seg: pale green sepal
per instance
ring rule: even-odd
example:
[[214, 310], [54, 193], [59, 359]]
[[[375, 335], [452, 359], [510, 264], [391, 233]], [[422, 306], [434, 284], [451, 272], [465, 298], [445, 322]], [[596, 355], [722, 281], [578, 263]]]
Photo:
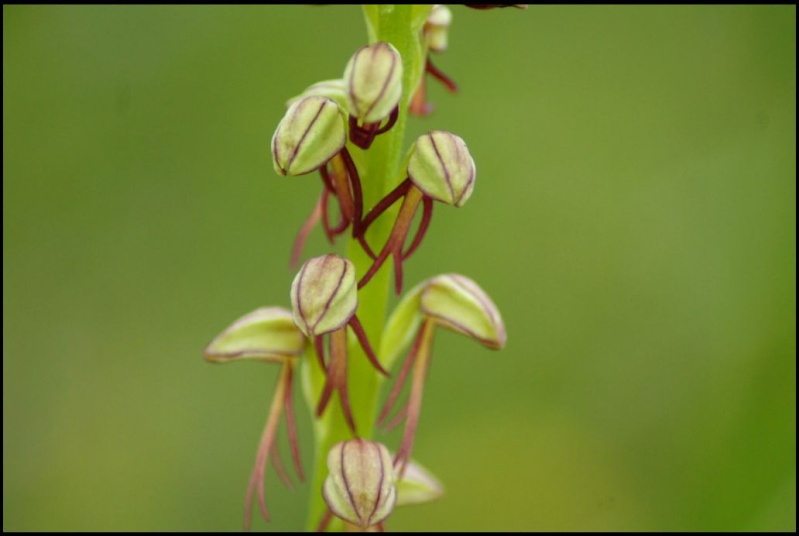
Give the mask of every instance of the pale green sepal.
[[443, 486], [440, 481], [425, 468], [415, 461], [411, 459], [406, 467], [403, 478], [397, 482], [397, 506], [421, 504], [433, 501], [441, 497], [444, 492]]
[[428, 280], [420, 300], [420, 307], [424, 314], [434, 318], [443, 326], [471, 337], [487, 347], [494, 349], [501, 349], [506, 341], [506, 333], [504, 324], [498, 309], [491, 299], [473, 280], [459, 274], [444, 274]]
[[264, 307], [249, 313], [236, 321], [213, 340], [204, 351], [204, 356], [207, 361], [217, 363], [225, 363], [243, 360], [255, 360], [273, 362], [279, 362], [299, 356], [305, 349], [306, 339], [294, 323], [291, 311], [277, 307]]
[[436, 200], [459, 207], [463, 205], [471, 195], [474, 187], [476, 170], [474, 162], [463, 139], [447, 131], [432, 131], [419, 137], [413, 147], [407, 168], [408, 175], [414, 185], [428, 196]]
[[319, 96], [310, 96], [299, 99], [290, 106], [274, 133], [271, 144], [274, 169], [280, 175], [296, 176], [305, 174], [318, 169], [340, 152], [346, 143], [346, 121], [339, 105], [333, 100]]
[[304, 264], [293, 281], [290, 292], [294, 322], [305, 335], [312, 337], [340, 329], [347, 324], [357, 309], [357, 291], [354, 265], [348, 260], [334, 254], [330, 254], [310, 259]]

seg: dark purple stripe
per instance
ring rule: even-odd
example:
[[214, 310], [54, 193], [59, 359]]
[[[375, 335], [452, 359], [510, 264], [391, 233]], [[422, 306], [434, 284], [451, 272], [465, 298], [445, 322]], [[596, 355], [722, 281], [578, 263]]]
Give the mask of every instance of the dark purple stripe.
[[291, 157], [286, 167], [291, 167], [296, 157], [300, 150], [301, 146], [305, 140], [309, 132], [317, 120], [323, 110], [327, 104], [327, 99], [324, 99], [315, 116], [306, 129], [301, 138], [295, 147]]
[[433, 136], [431, 132], [428, 136], [430, 139], [438, 160], [441, 164], [444, 173], [445, 181], [447, 185], [454, 203], [455, 199], [454, 191], [452, 186], [451, 181], [447, 167], [444, 162], [438, 149]]
[[[314, 325], [314, 331], [318, 325], [321, 320], [325, 317], [334, 298], [337, 294], [340, 288], [345, 275], [347, 270], [346, 262], [342, 262], [342, 266], [343, 270], [334, 290], [330, 295], [324, 307], [322, 312], [317, 319], [316, 323]], [[327, 259], [322, 262], [326, 265]]]
[[[367, 116], [381, 99], [385, 93], [388, 86], [393, 77], [394, 72], [396, 64], [396, 56], [393, 54], [391, 54], [392, 62], [391, 67], [389, 71], [389, 75], [386, 79], [377, 97], [370, 106], [364, 114], [364, 117]], [[373, 56], [377, 54], [377, 46], [374, 51]]]

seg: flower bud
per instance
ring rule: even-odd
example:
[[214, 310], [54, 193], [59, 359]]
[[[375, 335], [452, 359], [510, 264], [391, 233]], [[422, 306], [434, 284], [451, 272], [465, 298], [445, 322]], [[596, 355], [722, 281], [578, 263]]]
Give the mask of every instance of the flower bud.
[[460, 207], [467, 201], [473, 190], [475, 178], [475, 164], [464, 142], [460, 137], [445, 131], [432, 131], [416, 139], [407, 167], [408, 176], [420, 190], [433, 199]]
[[291, 105], [275, 131], [271, 142], [274, 168], [278, 174], [293, 176], [306, 174], [321, 167], [342, 150], [346, 142], [345, 119], [339, 106], [332, 100], [319, 96], [310, 96], [299, 99]]
[[210, 362], [223, 363], [246, 359], [275, 362], [296, 357], [304, 351], [306, 340], [294, 323], [291, 311], [278, 307], [266, 307], [255, 310], [236, 321], [213, 340], [204, 351], [205, 359]]
[[365, 124], [377, 123], [388, 117], [399, 101], [402, 90], [402, 79], [403, 69], [400, 53], [388, 42], [378, 42], [371, 45], [360, 48], [350, 59], [345, 69], [344, 78], [347, 92], [350, 114]]
[[323, 486], [323, 496], [331, 511], [337, 516], [359, 527], [364, 530], [385, 520], [394, 508], [397, 498], [394, 469], [390, 455], [386, 447], [379, 443], [361, 439], [353, 439], [348, 441], [337, 443], [330, 451], [327, 459], [329, 474]]
[[449, 8], [445, 5], [433, 5], [432, 9], [425, 23], [424, 30], [424, 34], [430, 51], [437, 52], [444, 52], [448, 44], [448, 31], [452, 18], [452, 14]]
[[420, 306], [423, 313], [436, 319], [438, 323], [453, 330], [464, 334], [493, 349], [501, 349], [506, 341], [506, 333], [504, 324], [497, 308], [488, 295], [473, 281], [465, 276], [454, 274], [448, 274], [430, 278], [421, 296]]
[[337, 330], [346, 325], [355, 313], [357, 306], [357, 292], [354, 265], [348, 260], [334, 254], [329, 254], [324, 256], [310, 259], [304, 264], [292, 283], [291, 290], [291, 298], [294, 322], [306, 336], [313, 337]]

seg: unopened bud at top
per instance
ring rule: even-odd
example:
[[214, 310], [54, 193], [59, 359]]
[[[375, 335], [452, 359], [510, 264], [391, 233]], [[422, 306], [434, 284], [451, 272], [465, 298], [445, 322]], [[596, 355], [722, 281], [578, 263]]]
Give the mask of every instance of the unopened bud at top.
[[432, 9], [424, 25], [424, 34], [429, 50], [436, 52], [442, 52], [446, 50], [448, 43], [448, 32], [452, 18], [452, 14], [449, 8], [444, 5], [433, 5]]
[[386, 118], [398, 104], [402, 90], [402, 79], [403, 69], [400, 53], [390, 44], [382, 41], [361, 48], [351, 57], [345, 69], [344, 77], [351, 116], [366, 124], [377, 123]]
[[272, 140], [272, 151], [274, 167], [278, 174], [293, 176], [306, 174], [321, 167], [342, 150], [346, 142], [345, 120], [340, 108], [333, 100], [319, 96], [308, 96], [298, 100], [291, 105], [275, 131]]
[[423, 313], [434, 318], [442, 325], [472, 338], [491, 349], [501, 349], [506, 343], [506, 333], [504, 323], [496, 306], [487, 294], [472, 280], [464, 276], [455, 274], [446, 274], [429, 279], [420, 297], [420, 307]]
[[467, 201], [473, 191], [476, 171], [474, 162], [463, 139], [449, 132], [443, 131], [432, 131], [419, 137], [414, 144], [407, 168], [408, 176], [420, 190], [433, 199], [460, 207]]
[[214, 339], [203, 352], [207, 361], [219, 363], [231, 362], [246, 359], [265, 361], [280, 361], [297, 357], [304, 351], [306, 339], [294, 323], [291, 311], [277, 307], [264, 307], [256, 310], [240, 318]]
[[305, 335], [311, 337], [324, 334], [341, 328], [348, 323], [357, 310], [357, 291], [354, 266], [350, 261], [334, 254], [329, 254], [324, 256], [310, 259], [303, 265], [293, 282], [291, 288], [291, 298], [294, 322]]
[[393, 510], [397, 499], [394, 470], [390, 455], [385, 446], [379, 443], [360, 439], [354, 439], [335, 444], [328, 454], [327, 462], [329, 473], [323, 487], [323, 497], [334, 514], [348, 522], [356, 525], [364, 530], [385, 520]]

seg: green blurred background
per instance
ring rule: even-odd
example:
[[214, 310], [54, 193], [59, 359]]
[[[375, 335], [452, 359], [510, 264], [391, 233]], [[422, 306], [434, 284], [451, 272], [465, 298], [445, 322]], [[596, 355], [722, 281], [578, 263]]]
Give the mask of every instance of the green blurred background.
[[[391, 530], [723, 530], [796, 529], [796, 461], [796, 248], [796, 7], [540, 7], [476, 12], [456, 5], [448, 50], [435, 62], [462, 86], [455, 98], [432, 84], [433, 117], [411, 121], [408, 139], [432, 128], [449, 129], [466, 139], [479, 168], [476, 194], [461, 211], [440, 207], [425, 243], [406, 267], [407, 284], [453, 270], [478, 280], [502, 310], [509, 334], [507, 349], [496, 354], [449, 332], [438, 338], [414, 455], [444, 482], [447, 496], [433, 504], [398, 510], [388, 522]], [[5, 530], [239, 530], [243, 495], [278, 368], [253, 363], [220, 368], [202, 362], [202, 347], [232, 320], [261, 305], [289, 305], [289, 246], [319, 192], [319, 179], [284, 180], [273, 173], [268, 143], [289, 98], [317, 80], [339, 77], [350, 54], [366, 40], [359, 7], [3, 7], [3, 525]], [[255, 521], [255, 530], [303, 529], [309, 486], [286, 491], [270, 471], [266, 490], [274, 522]], [[302, 410], [300, 434], [306, 461], [311, 460], [310, 420]], [[318, 254], [327, 250], [317, 229], [305, 251]]]

